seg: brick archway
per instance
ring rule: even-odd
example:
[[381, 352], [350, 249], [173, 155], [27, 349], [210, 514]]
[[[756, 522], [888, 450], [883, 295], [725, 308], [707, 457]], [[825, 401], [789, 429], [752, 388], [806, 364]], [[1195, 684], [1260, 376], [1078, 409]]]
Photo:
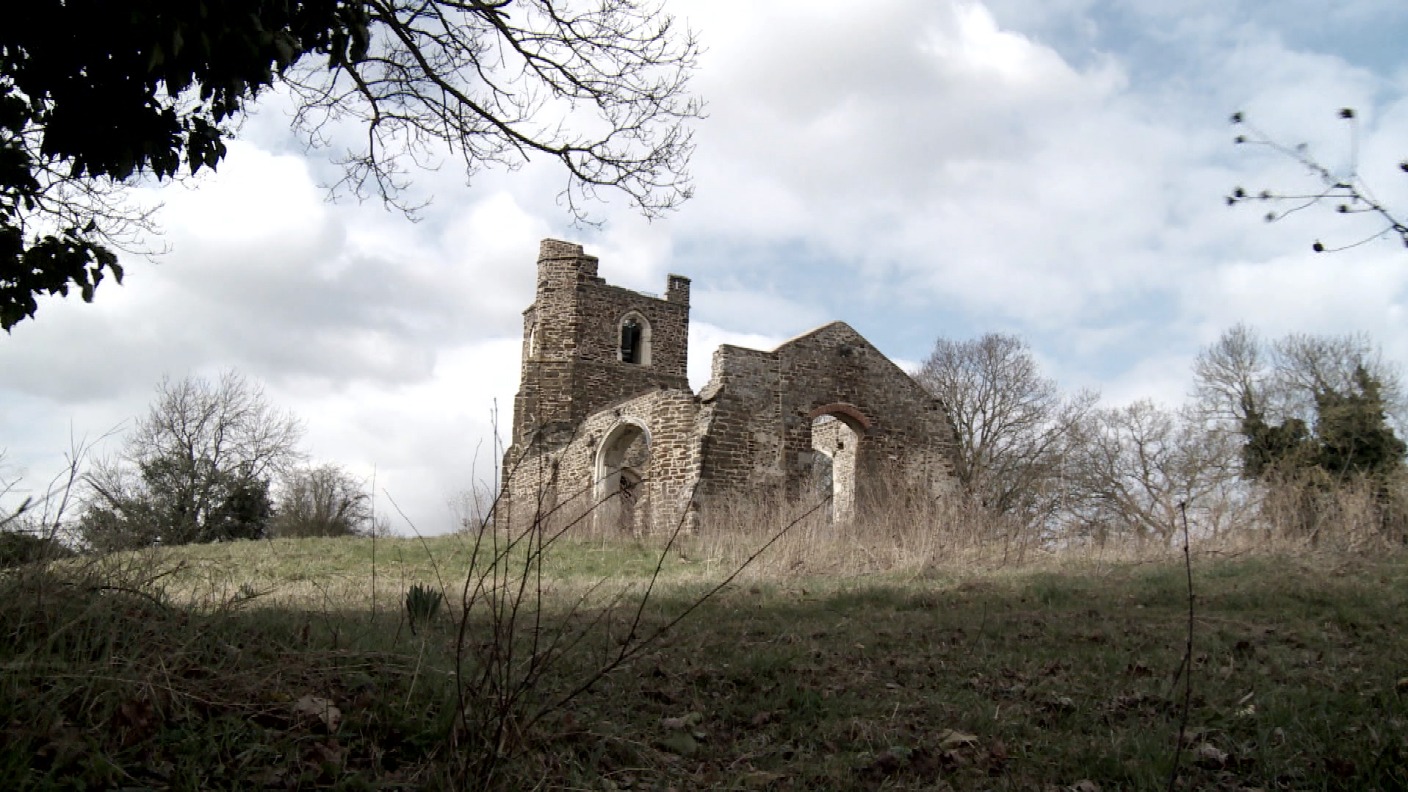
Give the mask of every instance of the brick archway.
[[863, 434], [871, 429], [872, 423], [855, 405], [845, 402], [834, 402], [814, 408], [808, 415], [808, 420], [814, 420], [820, 417], [829, 415], [845, 421], [856, 431]]
[[811, 422], [811, 448], [813, 455], [813, 475], [823, 494], [830, 497], [830, 520], [840, 523], [851, 522], [855, 517], [859, 454], [861, 442], [873, 424], [855, 405], [844, 402], [834, 402], [814, 408], [808, 415]]

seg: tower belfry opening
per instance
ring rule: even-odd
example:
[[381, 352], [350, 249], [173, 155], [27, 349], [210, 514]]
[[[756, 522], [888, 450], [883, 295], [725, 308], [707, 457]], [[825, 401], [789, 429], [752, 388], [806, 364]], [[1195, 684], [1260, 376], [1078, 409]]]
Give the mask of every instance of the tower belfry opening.
[[619, 359], [624, 363], [635, 365], [646, 365], [650, 364], [649, 345], [649, 326], [643, 318], [633, 314], [626, 317], [621, 323]]

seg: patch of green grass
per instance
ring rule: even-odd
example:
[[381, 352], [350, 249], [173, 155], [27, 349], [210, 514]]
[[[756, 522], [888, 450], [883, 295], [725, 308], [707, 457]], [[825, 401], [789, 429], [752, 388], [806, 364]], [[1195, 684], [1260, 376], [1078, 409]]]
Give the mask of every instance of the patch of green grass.
[[[1171, 769], [1180, 718], [1188, 601], [1181, 557], [1162, 563], [1078, 565], [994, 571], [942, 570], [916, 578], [789, 578], [733, 585], [567, 706], [499, 735], [507, 752], [489, 785], [507, 789], [1023, 789], [1066, 788], [1088, 779], [1104, 789], [1163, 789]], [[0, 780], [5, 788], [450, 788], [462, 784], [466, 734], [455, 736], [457, 592], [471, 561], [466, 537], [377, 542], [376, 575], [388, 598], [372, 609], [370, 543], [364, 540], [297, 540], [177, 549], [0, 577]], [[1192, 703], [1179, 777], [1182, 789], [1408, 789], [1408, 558], [1379, 556], [1197, 558]], [[658, 560], [648, 544], [595, 542], [555, 546], [543, 563], [545, 601], [539, 637], [568, 636], [529, 698], [549, 702], [584, 681], [629, 643], [634, 601]], [[635, 635], [648, 635], [689, 607], [709, 583], [705, 562], [671, 557]], [[445, 580], [451, 614], [413, 635], [404, 622], [404, 592]], [[465, 641], [477, 652], [489, 643], [493, 621], [473, 613]], [[545, 648], [521, 627], [514, 645], [518, 662]], [[632, 593], [580, 602], [585, 587], [606, 578], [602, 591]]]

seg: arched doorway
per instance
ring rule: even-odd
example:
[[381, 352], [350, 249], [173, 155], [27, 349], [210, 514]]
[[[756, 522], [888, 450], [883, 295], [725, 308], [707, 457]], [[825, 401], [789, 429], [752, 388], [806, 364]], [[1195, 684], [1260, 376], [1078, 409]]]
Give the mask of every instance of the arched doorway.
[[830, 497], [829, 517], [832, 522], [849, 522], [856, 517], [858, 463], [861, 441], [869, 426], [869, 422], [861, 412], [852, 405], [837, 403], [817, 408], [811, 414], [812, 482], [814, 492], [820, 497]]
[[594, 468], [595, 484], [595, 502], [594, 523], [599, 531], [635, 531], [637, 526], [637, 513], [641, 508], [651, 455], [651, 436], [647, 426], [633, 418], [622, 418], [606, 433], [597, 449]]

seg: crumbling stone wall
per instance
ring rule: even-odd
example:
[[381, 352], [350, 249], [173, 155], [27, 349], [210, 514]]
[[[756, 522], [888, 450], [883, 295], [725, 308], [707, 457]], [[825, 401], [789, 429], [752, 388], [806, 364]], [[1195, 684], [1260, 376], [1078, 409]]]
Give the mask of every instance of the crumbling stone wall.
[[[836, 513], [847, 515], [890, 492], [915, 489], [937, 496], [952, 487], [953, 428], [941, 404], [847, 324], [834, 322], [790, 340], [769, 353], [723, 345], [715, 354], [713, 379], [700, 395], [712, 411], [702, 490], [709, 497], [745, 488], [791, 501], [804, 495], [814, 477], [816, 446], [812, 422], [829, 414], [860, 437], [856, 447], [845, 452], [854, 455], [854, 478], [838, 496], [847, 501]], [[840, 427], [829, 427], [830, 442], [840, 440]]]
[[[942, 405], [848, 325], [837, 321], [796, 337], [769, 352], [724, 345], [714, 355], [711, 380], [696, 397], [686, 383], [689, 279], [671, 274], [664, 299], [608, 285], [597, 274], [597, 260], [570, 243], [545, 239], [539, 254], [537, 299], [524, 314], [524, 359], [514, 418], [513, 443], [504, 459], [504, 489], [495, 516], [501, 525], [555, 509], [566, 519], [582, 515], [600, 530], [641, 533], [707, 525], [709, 511], [720, 504], [758, 498], [779, 502], [817, 498], [823, 481], [831, 489], [833, 519], [848, 520], [896, 492], [935, 498], [953, 488], [954, 431]], [[648, 325], [648, 354], [624, 360], [622, 325], [627, 319]]]

